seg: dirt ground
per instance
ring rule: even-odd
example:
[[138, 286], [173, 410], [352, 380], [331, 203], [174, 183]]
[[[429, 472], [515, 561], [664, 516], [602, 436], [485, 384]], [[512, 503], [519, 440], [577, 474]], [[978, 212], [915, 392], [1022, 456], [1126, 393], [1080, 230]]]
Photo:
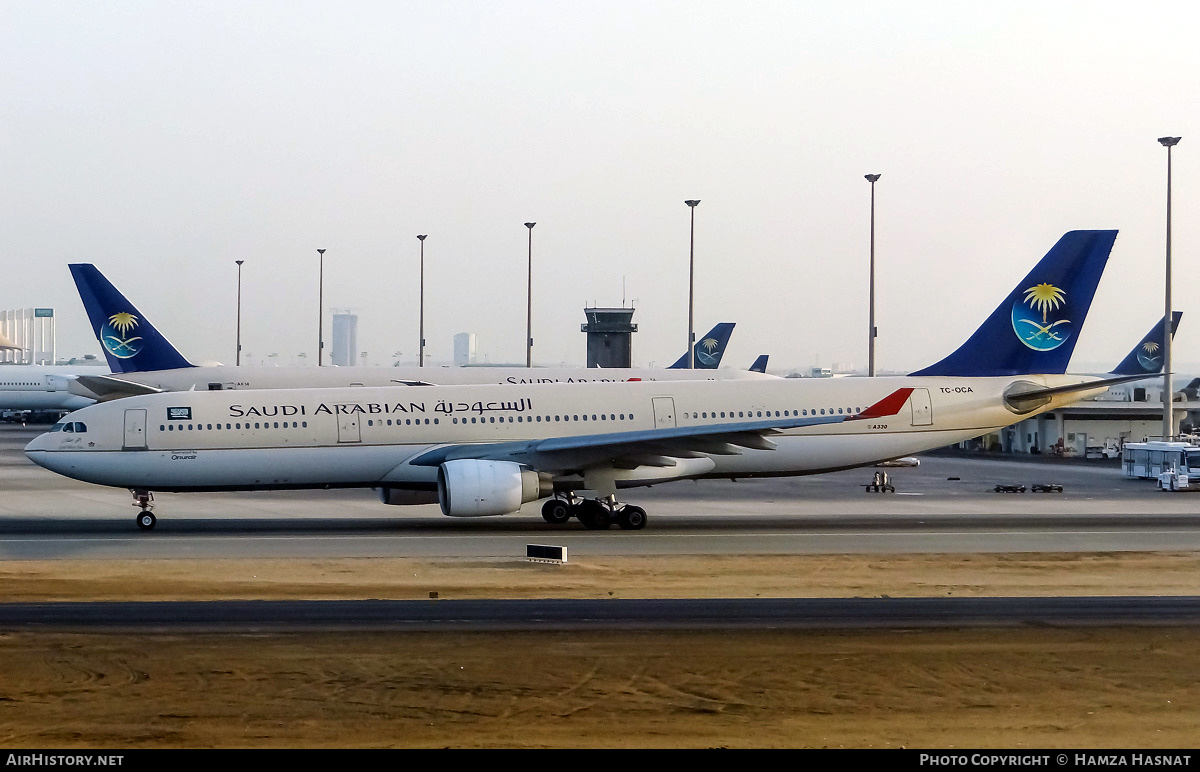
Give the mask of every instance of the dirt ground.
[[[1200, 636], [1195, 628], [1036, 628], [874, 631], [209, 634], [0, 633], [0, 743], [9, 748], [535, 747], [1189, 748], [1200, 742]], [[302, 561], [196, 560], [0, 562], [0, 593], [9, 601], [250, 598], [396, 598], [685, 597], [805, 597], [995, 595], [1200, 595], [1200, 557], [1192, 553], [1036, 554], [1022, 555], [609, 558], [554, 565], [502, 560], [439, 562], [398, 559]]]

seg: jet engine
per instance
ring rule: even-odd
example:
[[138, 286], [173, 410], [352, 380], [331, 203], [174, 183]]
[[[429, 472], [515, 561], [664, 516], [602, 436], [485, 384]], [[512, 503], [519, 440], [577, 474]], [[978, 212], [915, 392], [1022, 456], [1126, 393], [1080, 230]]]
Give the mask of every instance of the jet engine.
[[438, 469], [438, 496], [443, 514], [450, 516], [469, 517], [508, 514], [519, 510], [523, 503], [542, 498], [540, 475], [513, 462], [466, 459], [445, 461]]

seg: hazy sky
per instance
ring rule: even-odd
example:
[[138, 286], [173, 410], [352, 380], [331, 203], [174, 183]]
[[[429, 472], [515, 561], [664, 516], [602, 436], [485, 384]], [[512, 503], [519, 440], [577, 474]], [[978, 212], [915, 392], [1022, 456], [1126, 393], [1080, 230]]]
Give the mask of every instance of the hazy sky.
[[720, 320], [738, 323], [724, 363], [743, 367], [767, 352], [774, 370], [838, 363], [866, 366], [870, 173], [883, 174], [876, 187], [878, 368], [907, 371], [929, 364], [956, 348], [1065, 231], [1084, 227], [1121, 230], [1073, 362], [1114, 366], [1163, 313], [1167, 155], [1156, 137], [1183, 136], [1174, 153], [1174, 307], [1185, 312], [1175, 346], [1176, 363], [1200, 362], [1197, 195], [1200, 191], [1199, 4], [1192, 2], [687, 2], [554, 0], [550, 2], [220, 2], [0, 0], [0, 308], [54, 306], [61, 354], [98, 353], [66, 266], [93, 261], [192, 360], [234, 361], [237, 258], [243, 265], [243, 351], [256, 361], [276, 352], [279, 364], [316, 354], [318, 248], [325, 248], [325, 306], [359, 313], [359, 345], [373, 365], [417, 358], [419, 233], [425, 240], [426, 354], [449, 360], [455, 332], [474, 331], [489, 361], [525, 362], [527, 221], [533, 221], [535, 362], [584, 364], [584, 305], [635, 305], [634, 364], [667, 364], [686, 350], [689, 213], [683, 199], [696, 198], [695, 311], [697, 335]]

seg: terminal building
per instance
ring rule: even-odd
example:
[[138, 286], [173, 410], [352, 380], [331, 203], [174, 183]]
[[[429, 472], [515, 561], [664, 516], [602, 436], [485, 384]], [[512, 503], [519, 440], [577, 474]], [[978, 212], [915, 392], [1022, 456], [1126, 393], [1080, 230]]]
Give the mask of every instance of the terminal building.
[[52, 308], [24, 308], [0, 311], [0, 363], [11, 364], [54, 364], [57, 356], [54, 312]]

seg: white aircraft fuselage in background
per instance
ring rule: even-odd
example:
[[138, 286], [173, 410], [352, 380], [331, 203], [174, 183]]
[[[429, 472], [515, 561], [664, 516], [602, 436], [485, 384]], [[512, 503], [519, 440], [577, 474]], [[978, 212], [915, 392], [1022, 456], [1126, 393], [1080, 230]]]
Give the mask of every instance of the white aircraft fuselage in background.
[[189, 368], [112, 374], [107, 372], [99, 378], [84, 379], [72, 387], [77, 394], [105, 400], [135, 394], [137, 386], [145, 386], [143, 393], [162, 391], [305, 388], [374, 387], [414, 384], [456, 385], [465, 384], [509, 384], [646, 380], [749, 380], [778, 378], [763, 373], [732, 369], [705, 370], [638, 368], [614, 369], [558, 367], [554, 368], [492, 367], [278, 367], [203, 365]]
[[13, 411], [66, 411], [75, 410], [91, 404], [94, 400], [71, 392], [71, 383], [76, 375], [93, 370], [100, 375], [108, 375], [107, 368], [82, 366], [30, 365], [0, 365], [0, 410]]

